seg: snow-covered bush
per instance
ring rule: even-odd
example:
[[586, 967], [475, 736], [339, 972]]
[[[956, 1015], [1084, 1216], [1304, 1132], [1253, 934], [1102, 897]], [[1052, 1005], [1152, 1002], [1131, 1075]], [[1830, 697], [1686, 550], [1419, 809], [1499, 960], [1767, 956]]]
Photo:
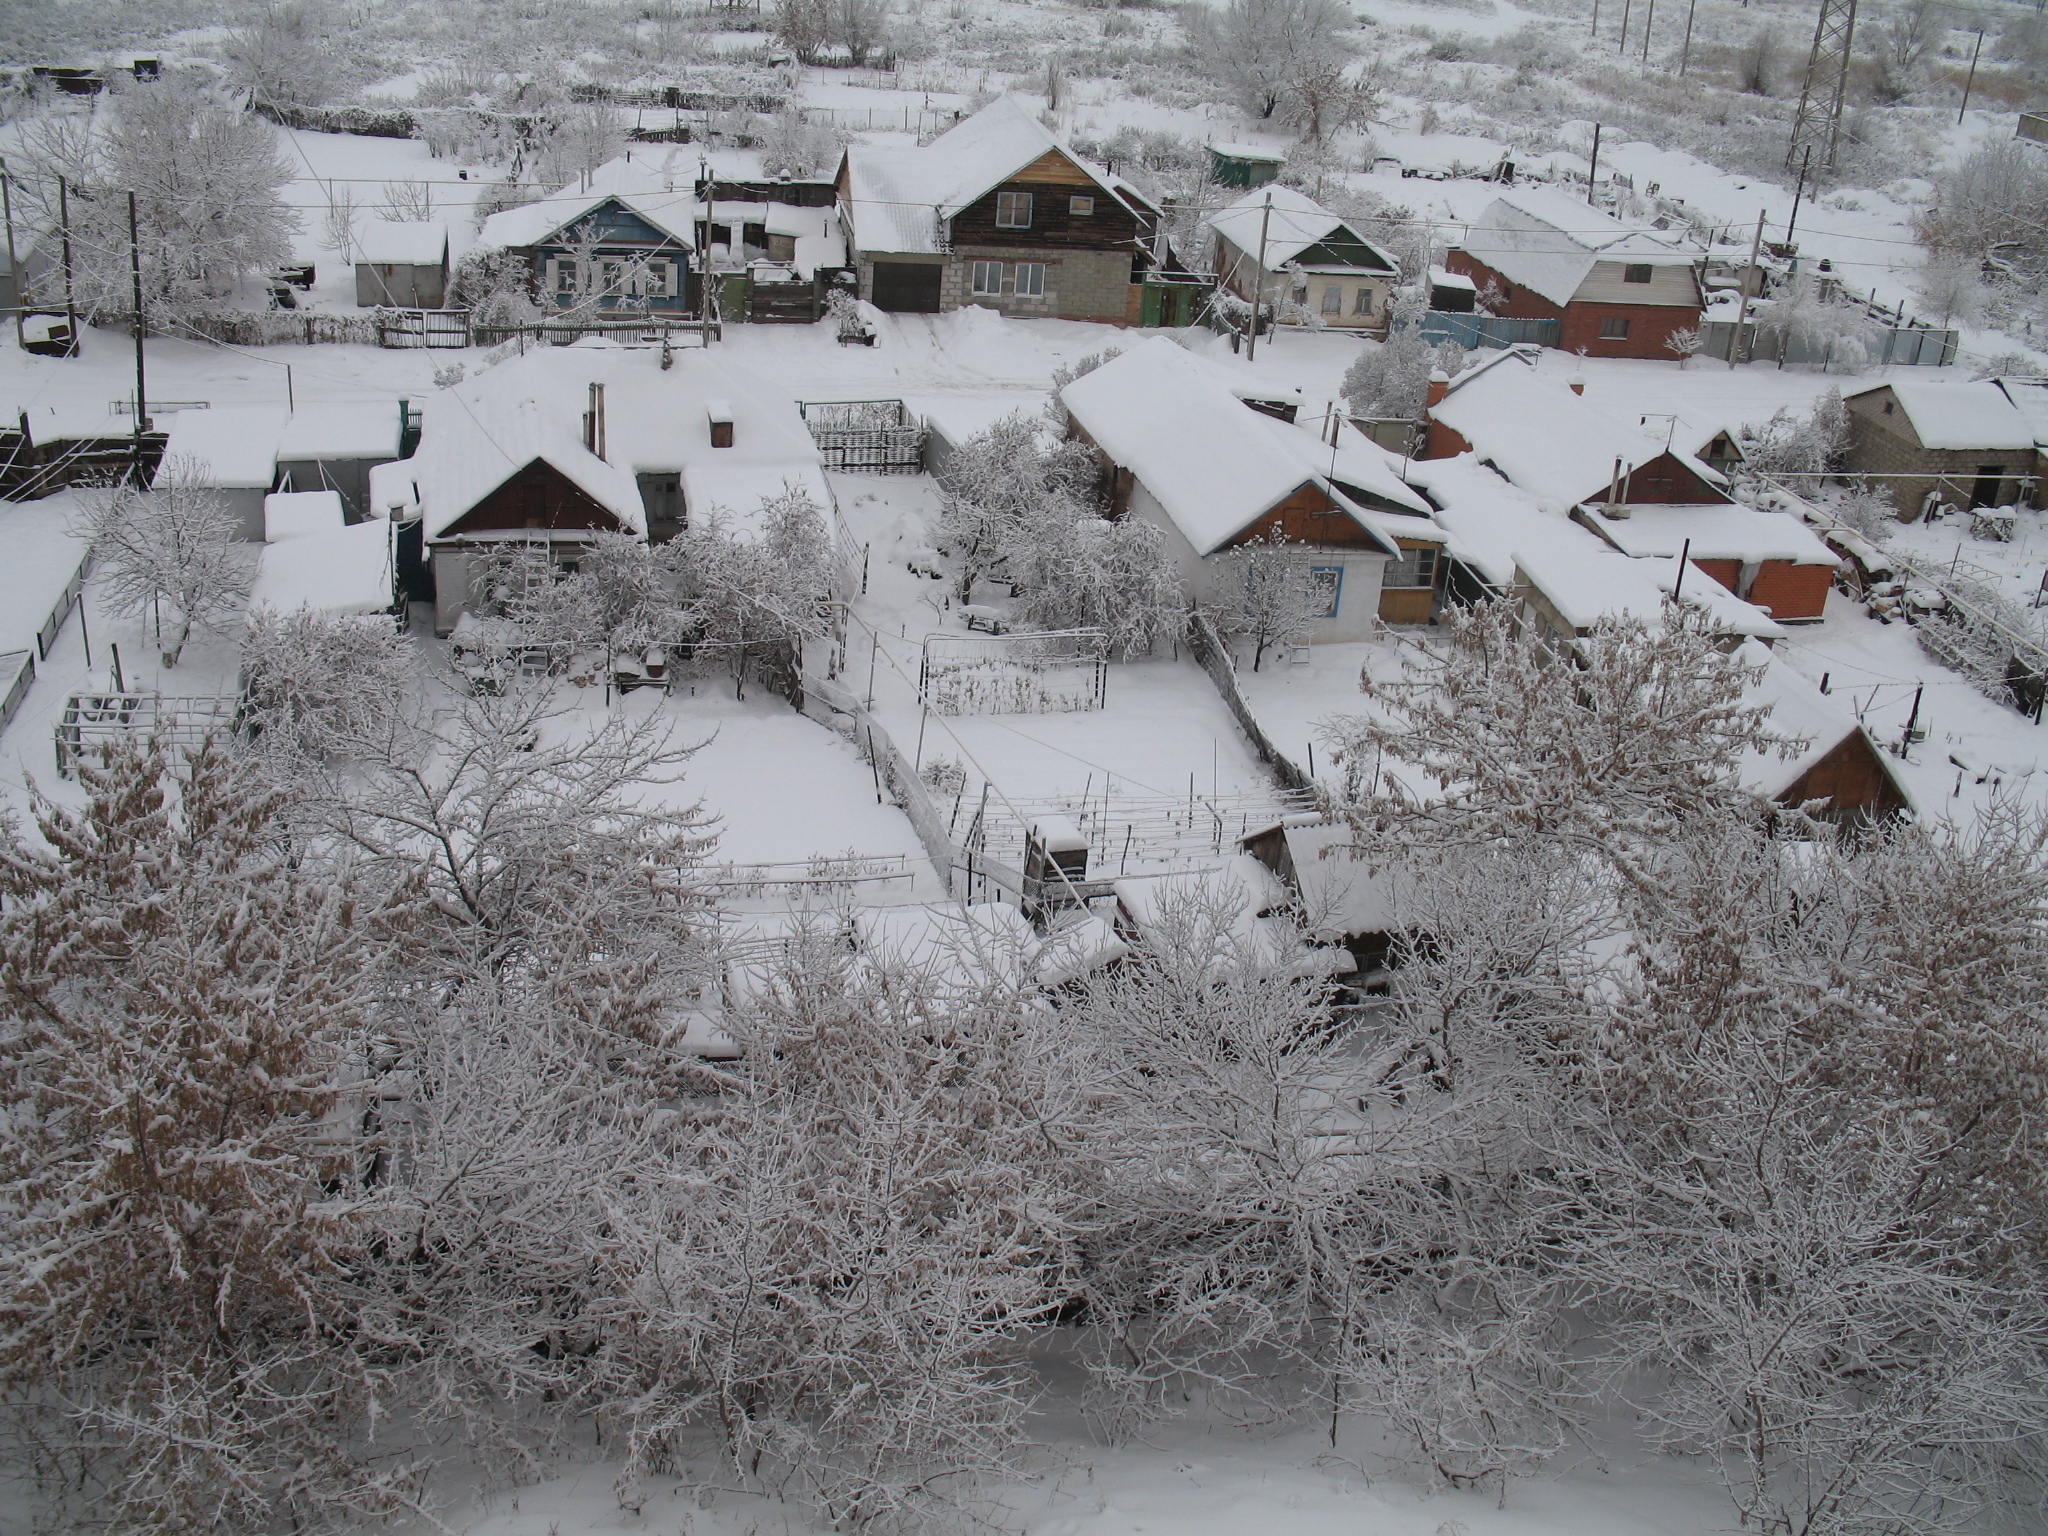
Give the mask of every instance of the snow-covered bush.
[[955, 566], [957, 600], [970, 602], [976, 582], [1002, 572], [1019, 543], [1042, 517], [1075, 519], [1087, 513], [1098, 474], [1092, 454], [1079, 440], [1049, 441], [1043, 426], [1020, 410], [961, 442], [937, 474], [942, 498], [936, 534], [942, 551]]
[[1419, 420], [1425, 408], [1430, 374], [1441, 371], [1453, 377], [1464, 366], [1465, 350], [1452, 340], [1431, 344], [1419, 329], [1428, 305], [1426, 289], [1408, 288], [1398, 290], [1390, 305], [1390, 329], [1386, 341], [1370, 345], [1356, 357], [1344, 375], [1339, 389], [1355, 416]]
[[387, 619], [331, 617], [304, 610], [284, 616], [265, 609], [253, 614], [242, 640], [242, 725], [263, 752], [290, 758], [299, 754], [316, 759], [373, 736], [400, 707], [400, 700], [416, 680], [418, 663], [413, 644]]
[[1824, 478], [1838, 470], [1849, 445], [1850, 420], [1839, 389], [1830, 389], [1816, 398], [1805, 419], [1795, 417], [1789, 409], [1781, 406], [1763, 426], [1743, 429], [1744, 459], [1736, 472], [1786, 482], [1796, 489], [1817, 486]]
[[1098, 628], [1107, 636], [1110, 655], [1121, 658], [1146, 653], [1179, 633], [1185, 622], [1187, 605], [1177, 568], [1157, 527], [1134, 516], [1111, 522], [1079, 514], [1065, 503], [1054, 503], [1043, 516], [1033, 520], [1008, 564], [1019, 591], [1013, 614], [1020, 623], [1042, 629]]
[[248, 572], [237, 543], [239, 524], [218, 492], [201, 483], [197, 465], [170, 458], [160, 466], [155, 488], [147, 492], [124, 486], [93, 494], [83, 502], [81, 529], [102, 572], [101, 600], [116, 614], [151, 614], [161, 630], [167, 618], [170, 628], [160, 647], [164, 667], [174, 667], [195, 626], [217, 628], [239, 609], [248, 589]]

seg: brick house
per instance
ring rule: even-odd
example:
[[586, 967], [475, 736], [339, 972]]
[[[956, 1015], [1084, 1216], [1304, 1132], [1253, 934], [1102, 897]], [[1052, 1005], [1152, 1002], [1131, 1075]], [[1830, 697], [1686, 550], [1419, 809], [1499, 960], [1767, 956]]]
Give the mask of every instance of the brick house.
[[1697, 266], [1702, 257], [1663, 232], [1632, 227], [1580, 201], [1546, 188], [1520, 188], [1495, 200], [1470, 228], [1463, 245], [1447, 252], [1445, 267], [1496, 293], [1489, 307], [1499, 317], [1559, 321], [1561, 350], [1601, 357], [1677, 360], [1666, 344], [1675, 332], [1699, 326], [1702, 302]]
[[1637, 559], [1674, 559], [1682, 554], [1727, 591], [1787, 622], [1820, 620], [1837, 564], [1835, 555], [1791, 515], [1736, 505], [1726, 476], [1677, 444], [1698, 438], [1673, 424], [1669, 436], [1657, 437], [1588, 403], [1580, 390], [1540, 371], [1541, 348], [1517, 347], [1494, 354], [1452, 380], [1431, 383], [1424, 459], [1445, 458], [1468, 452], [1532, 498], [1541, 511], [1575, 520], [1617, 551]]
[[[1319, 317], [1324, 327], [1385, 334], [1388, 298], [1401, 279], [1397, 259], [1300, 191], [1276, 184], [1259, 188], [1210, 217], [1213, 265], [1223, 284], [1241, 298], [1272, 303], [1289, 297]], [[1264, 268], [1258, 264], [1263, 243]]]
[[1163, 337], [1149, 339], [1065, 387], [1059, 395], [1074, 434], [1096, 449], [1109, 487], [1112, 517], [1139, 517], [1162, 529], [1190, 599], [1218, 597], [1219, 557], [1258, 536], [1280, 534], [1305, 546], [1301, 556], [1330, 600], [1328, 610], [1308, 638], [1316, 643], [1369, 639], [1381, 622], [1428, 622], [1442, 575], [1447, 533], [1431, 519], [1429, 503], [1399, 478], [1397, 460], [1340, 421], [1336, 446], [1317, 432], [1255, 411], [1217, 376], [1216, 368]]
[[2035, 425], [2011, 397], [2025, 387], [1990, 381], [1933, 383], [1914, 380], [1883, 384], [1846, 397], [1852, 435], [1844, 463], [1845, 473], [1889, 477], [1876, 480], [1891, 499], [1901, 521], [1917, 520], [1932, 502], [1955, 507], [1990, 507], [2030, 500], [2039, 505], [2042, 462]]
[[980, 304], [1008, 315], [1137, 324], [1141, 317], [1143, 279], [1166, 262], [1158, 209], [1126, 181], [1077, 157], [1016, 100], [1004, 96], [920, 149], [848, 147], [837, 174], [841, 214], [863, 297], [887, 312], [937, 313]]

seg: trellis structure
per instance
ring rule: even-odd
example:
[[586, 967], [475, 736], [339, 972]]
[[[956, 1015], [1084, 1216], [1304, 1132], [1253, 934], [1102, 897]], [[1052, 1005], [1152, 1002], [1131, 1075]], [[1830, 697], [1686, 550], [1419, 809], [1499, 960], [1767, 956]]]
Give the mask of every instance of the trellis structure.
[[829, 469], [852, 473], [915, 474], [922, 468], [926, 426], [900, 399], [800, 403], [799, 410]]
[[71, 695], [54, 730], [58, 774], [69, 779], [77, 759], [100, 744], [138, 738], [159, 742], [169, 749], [197, 748], [209, 735], [224, 735], [235, 729], [239, 703], [234, 697], [175, 697], [139, 692], [97, 692]]
[[991, 634], [934, 633], [924, 637], [920, 667], [919, 696], [931, 713], [947, 716], [1012, 713], [1035, 714], [1083, 712], [1101, 709], [1106, 701], [1108, 637], [1101, 629]]

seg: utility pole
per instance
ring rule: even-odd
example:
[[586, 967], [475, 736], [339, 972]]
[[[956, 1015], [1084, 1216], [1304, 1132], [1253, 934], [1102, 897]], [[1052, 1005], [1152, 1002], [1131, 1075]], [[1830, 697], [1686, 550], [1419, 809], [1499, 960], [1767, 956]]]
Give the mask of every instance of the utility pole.
[[1262, 211], [1259, 246], [1255, 270], [1255, 292], [1246, 362], [1254, 361], [1260, 325], [1260, 314], [1266, 277], [1265, 264], [1271, 208], [1271, 194], [1270, 189], [1265, 195]]
[[139, 249], [139, 228], [135, 193], [131, 191], [126, 194], [131, 238], [131, 271], [136, 381], [133, 478], [139, 488], [142, 482], [143, 438], [147, 430], [143, 295]]
[[1792, 242], [1796, 225], [1796, 221], [1810, 164], [1812, 147], [1810, 143], [1804, 147], [1794, 203], [1788, 223], [1785, 238], [1788, 245]]
[[1595, 186], [1597, 181], [1597, 167], [1601, 130], [1602, 125], [1596, 122], [1593, 127], [1592, 145], [1589, 159], [1588, 198], [1589, 206], [1597, 206], [1594, 195]]
[[1743, 331], [1746, 324], [1752, 281], [1760, 290], [1762, 285], [1760, 268], [1758, 262], [1765, 217], [1764, 211], [1760, 210], [1748, 265], [1741, 282], [1741, 299], [1736, 330], [1730, 344], [1729, 361], [1731, 371], [1737, 366], [1738, 354], [1742, 349]]
[[1689, 52], [1697, 0], [1689, 0], [1687, 18], [1681, 56], [1680, 77], [1685, 78], [1689, 62]]
[[25, 350], [25, 328], [24, 311], [25, 295], [23, 277], [17, 260], [11, 211], [11, 179], [7, 173], [4, 158], [0, 158], [0, 218], [4, 218], [6, 246], [18, 349]]
[[1974, 76], [1979, 60], [1984, 33], [1981, 28], [1976, 30], [1976, 39], [1957, 121], [1958, 127], [1963, 124], [1974, 82]]
[[1624, 0], [1624, 8], [1617, 48], [1618, 56], [1626, 56], [1632, 0]]
[[65, 302], [69, 337], [70, 355], [77, 355], [80, 350], [74, 295], [71, 239], [68, 221], [68, 191], [66, 178], [58, 177], [61, 244], [65, 290]]
[[1642, 61], [1646, 66], [1649, 61], [1649, 56], [1654, 19], [1654, 10], [1655, 0], [1647, 0], [1645, 22], [1641, 56]]

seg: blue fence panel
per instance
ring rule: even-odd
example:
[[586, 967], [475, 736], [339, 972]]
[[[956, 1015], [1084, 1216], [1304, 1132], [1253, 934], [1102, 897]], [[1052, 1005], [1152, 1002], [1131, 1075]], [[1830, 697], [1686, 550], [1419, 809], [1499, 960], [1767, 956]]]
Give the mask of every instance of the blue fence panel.
[[1473, 313], [1429, 311], [1420, 324], [1421, 336], [1432, 342], [1453, 341], [1466, 348], [1503, 348], [1519, 344], [1533, 344], [1555, 348], [1560, 344], [1561, 322], [1554, 319], [1516, 319]]

